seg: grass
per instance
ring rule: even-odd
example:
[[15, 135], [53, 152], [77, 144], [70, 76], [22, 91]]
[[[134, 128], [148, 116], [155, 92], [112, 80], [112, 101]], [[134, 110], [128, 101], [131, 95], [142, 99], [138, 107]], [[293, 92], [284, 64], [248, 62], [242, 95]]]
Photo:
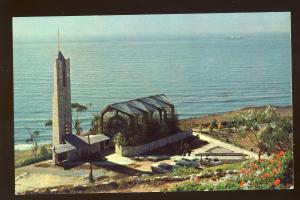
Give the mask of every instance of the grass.
[[182, 176], [194, 174], [200, 173], [202, 171], [199, 169], [197, 169], [193, 167], [182, 166], [184, 167], [180, 167], [173, 169], [175, 170], [171, 172], [167, 175], [172, 176]]
[[209, 172], [223, 170], [221, 171], [232, 170], [239, 170], [241, 166], [243, 161], [239, 161], [241, 162], [229, 163], [217, 166], [213, 166], [208, 168], [206, 168], [203, 170], [201, 171], [204, 172]]
[[[37, 157], [35, 158], [33, 153], [31, 149], [25, 150], [16, 150], [15, 153], [15, 166], [16, 168], [39, 162], [46, 160], [51, 159], [51, 155], [49, 151], [48, 150], [49, 145], [43, 145], [41, 146], [40, 146], [37, 152]], [[45, 152], [42, 154], [41, 155], [41, 150], [42, 148], [46, 148], [47, 152]]]
[[242, 160], [241, 162], [231, 163], [224, 164], [222, 165], [214, 166], [206, 168], [203, 170], [197, 169], [193, 167], [189, 167], [183, 166], [185, 167], [179, 167], [175, 169], [171, 172], [166, 175], [171, 176], [185, 176], [193, 174], [197, 174], [201, 172], [210, 172], [222, 170], [222, 171], [231, 170], [239, 170], [242, 164]]

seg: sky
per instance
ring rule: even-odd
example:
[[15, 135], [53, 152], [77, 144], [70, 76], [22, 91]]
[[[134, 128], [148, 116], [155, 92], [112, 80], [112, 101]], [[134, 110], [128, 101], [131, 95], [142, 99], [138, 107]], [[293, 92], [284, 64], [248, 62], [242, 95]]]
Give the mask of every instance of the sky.
[[14, 40], [19, 40], [46, 39], [50, 41], [56, 40], [58, 27], [64, 40], [73, 39], [77, 39], [82, 40], [95, 37], [99, 38], [122, 37], [165, 36], [197, 35], [210, 34], [222, 34], [235, 35], [261, 33], [290, 33], [291, 26], [290, 21], [290, 12], [266, 12], [264, 13], [236, 13], [190, 14], [166, 14], [144, 15], [118, 15], [96, 16], [72, 16], [50, 17], [17, 17], [13, 18], [13, 36]]

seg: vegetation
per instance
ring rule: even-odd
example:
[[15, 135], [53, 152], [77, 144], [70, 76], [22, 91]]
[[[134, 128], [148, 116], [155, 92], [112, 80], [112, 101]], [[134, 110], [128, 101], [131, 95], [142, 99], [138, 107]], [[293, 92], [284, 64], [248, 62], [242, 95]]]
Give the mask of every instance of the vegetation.
[[71, 106], [74, 111], [75, 109], [77, 116], [76, 114], [76, 118], [74, 122], [74, 127], [76, 131], [76, 134], [79, 135], [81, 133], [82, 129], [80, 125], [80, 122], [79, 117], [80, 113], [85, 112], [88, 108], [85, 106], [78, 103], [72, 103]]
[[50, 118], [47, 122], [46, 121], [44, 126], [47, 127], [52, 127], [53, 123], [53, 122]]
[[255, 161], [248, 161], [244, 163], [241, 167], [238, 175], [234, 175], [230, 178], [225, 179], [221, 181], [215, 181], [215, 182], [204, 180], [199, 179], [195, 182], [188, 182], [178, 185], [168, 191], [192, 191], [215, 190], [250, 190], [259, 189], [263, 190], [270, 189], [283, 189], [291, 187], [293, 184], [293, 156], [291, 151], [283, 152], [285, 151], [280, 151], [279, 153], [275, 154], [269, 159], [262, 159], [261, 162]]
[[291, 119], [287, 117], [282, 117], [284, 118], [279, 118], [276, 122], [271, 125], [264, 128], [261, 134], [261, 138], [269, 152], [276, 150], [280, 150], [285, 151], [292, 149], [293, 142], [292, 123]]
[[254, 136], [255, 140], [254, 142], [259, 150], [258, 154], [259, 156], [259, 161], [261, 155], [266, 152], [270, 153], [274, 149], [273, 146], [278, 145], [281, 150], [288, 150], [293, 146], [291, 141], [292, 137], [292, 123], [290, 119], [286, 118], [282, 118], [275, 112], [276, 111], [269, 106], [263, 111], [251, 110], [247, 111], [249, 112], [239, 114], [235, 118], [239, 134], [244, 137], [248, 137], [250, 135]]
[[90, 133], [94, 135], [100, 133], [100, 115], [98, 114], [92, 114], [92, 118], [91, 123]]
[[122, 146], [131, 146], [144, 144], [156, 140], [166, 137], [172, 134], [177, 133], [181, 131], [178, 118], [176, 115], [173, 119], [167, 119], [167, 123], [163, 126], [156, 120], [154, 120], [144, 121], [137, 126], [133, 131], [129, 128], [123, 132], [121, 134], [120, 132], [115, 135], [113, 142]]
[[49, 145], [42, 145], [44, 146], [40, 146], [37, 152], [37, 156], [36, 157], [32, 157], [32, 153], [31, 150], [17, 150], [15, 153], [15, 168], [20, 167], [32, 164], [50, 159], [51, 159], [51, 154], [48, 150]]
[[184, 167], [180, 167], [173, 169], [175, 170], [171, 172], [167, 175], [172, 176], [182, 176], [194, 174], [200, 173], [202, 171], [199, 169], [194, 168], [196, 167], [182, 166]]
[[40, 131], [34, 130], [36, 131], [31, 131], [31, 129], [30, 128], [26, 128], [26, 130], [27, 130], [29, 134], [29, 138], [28, 138], [24, 141], [29, 144], [31, 144], [31, 146], [32, 152], [35, 158], [36, 158], [37, 154], [38, 146], [39, 141]]

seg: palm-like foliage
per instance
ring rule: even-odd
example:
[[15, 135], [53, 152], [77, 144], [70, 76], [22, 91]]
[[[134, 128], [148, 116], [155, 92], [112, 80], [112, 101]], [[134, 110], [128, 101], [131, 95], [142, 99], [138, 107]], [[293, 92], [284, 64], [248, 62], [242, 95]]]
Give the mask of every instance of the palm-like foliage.
[[71, 106], [71, 108], [75, 110], [77, 114], [76, 120], [74, 122], [74, 127], [76, 131], [76, 134], [79, 135], [82, 130], [81, 125], [80, 127], [80, 123], [79, 116], [81, 112], [85, 112], [88, 108], [85, 106], [78, 103], [72, 103]]
[[26, 128], [27, 132], [28, 130], [29, 136], [25, 141], [27, 143], [32, 145], [32, 150], [35, 157], [36, 157], [36, 154], [38, 149], [38, 145], [39, 141], [40, 131], [34, 130], [36, 131], [31, 131], [31, 129], [30, 128]]
[[46, 121], [44, 126], [47, 127], [52, 126], [53, 123], [51, 119], [50, 118], [47, 122]]
[[95, 134], [99, 133], [100, 127], [100, 115], [98, 114], [92, 114], [91, 126], [90, 130], [91, 134]]

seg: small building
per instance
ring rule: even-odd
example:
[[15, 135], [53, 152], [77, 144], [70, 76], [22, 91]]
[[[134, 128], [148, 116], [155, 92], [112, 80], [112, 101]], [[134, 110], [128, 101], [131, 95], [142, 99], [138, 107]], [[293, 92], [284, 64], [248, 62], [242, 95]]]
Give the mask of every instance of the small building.
[[157, 121], [162, 128], [166, 125], [168, 120], [175, 118], [175, 109], [173, 104], [169, 100], [165, 94], [156, 95], [140, 98], [122, 102], [111, 104], [107, 106], [101, 111], [100, 116], [100, 132], [112, 138], [113, 138], [116, 133], [122, 133], [130, 131], [134, 132], [137, 127], [145, 122], [150, 121]]
[[101, 156], [101, 152], [103, 152], [109, 145], [109, 138], [106, 136], [102, 134], [92, 135], [90, 135], [90, 150], [89, 148], [89, 144], [88, 137], [86, 136], [80, 136], [72, 134], [66, 134], [64, 137], [65, 144], [58, 144], [53, 146], [53, 151], [56, 156], [57, 154], [57, 162], [59, 163], [66, 160], [66, 161], [79, 160], [85, 160], [90, 157], [96, 158], [100, 158]]

